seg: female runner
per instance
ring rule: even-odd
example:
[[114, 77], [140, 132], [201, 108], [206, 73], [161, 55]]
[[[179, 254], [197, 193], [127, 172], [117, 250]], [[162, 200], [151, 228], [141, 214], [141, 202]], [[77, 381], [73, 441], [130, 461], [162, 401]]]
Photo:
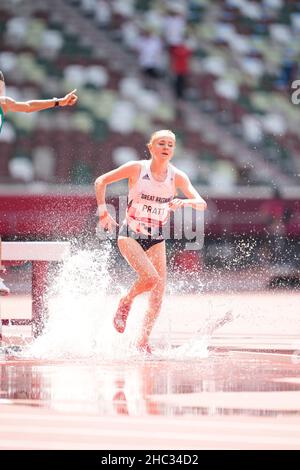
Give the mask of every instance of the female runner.
[[[107, 211], [105, 200], [106, 185], [128, 178], [129, 187], [128, 204], [125, 219], [119, 230], [118, 245], [121, 253], [128, 263], [136, 272], [138, 277], [125, 296], [121, 298], [113, 320], [114, 327], [120, 333], [124, 332], [128, 315], [135, 297], [144, 292], [150, 291], [148, 307], [143, 323], [142, 330], [137, 341], [137, 350], [151, 354], [151, 349], [149, 343], [149, 337], [159, 314], [166, 282], [166, 254], [165, 241], [163, 237], [163, 226], [167, 222], [170, 210], [174, 210], [186, 206], [190, 206], [198, 210], [205, 210], [207, 206], [205, 202], [191, 183], [187, 175], [173, 166], [170, 162], [174, 154], [176, 141], [174, 133], [169, 130], [160, 130], [153, 133], [147, 146], [151, 156], [151, 160], [131, 161], [97, 178], [95, 182], [95, 188], [99, 214], [99, 222], [102, 228], [109, 231], [113, 231], [117, 224]], [[178, 190], [182, 191], [186, 199], [174, 198]]]

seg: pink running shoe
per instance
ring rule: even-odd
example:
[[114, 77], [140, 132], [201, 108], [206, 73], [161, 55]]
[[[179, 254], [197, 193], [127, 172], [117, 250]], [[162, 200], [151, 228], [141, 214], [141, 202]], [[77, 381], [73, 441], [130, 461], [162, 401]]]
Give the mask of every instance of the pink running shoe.
[[113, 322], [114, 327], [119, 333], [123, 333], [125, 331], [127, 318], [131, 307], [131, 304], [125, 303], [123, 299], [121, 299], [119, 303], [119, 305], [114, 317]]

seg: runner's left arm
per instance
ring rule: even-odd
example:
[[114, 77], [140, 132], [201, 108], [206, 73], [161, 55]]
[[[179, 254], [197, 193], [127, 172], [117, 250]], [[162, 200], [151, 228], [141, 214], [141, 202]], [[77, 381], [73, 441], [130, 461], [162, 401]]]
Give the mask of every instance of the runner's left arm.
[[171, 201], [170, 206], [171, 210], [176, 210], [177, 208], [186, 206], [190, 206], [197, 210], [206, 210], [207, 204], [192, 184], [190, 180], [186, 174], [182, 171], [176, 170], [175, 179], [175, 187], [181, 191], [186, 197], [186, 199], [181, 199], [175, 198]]

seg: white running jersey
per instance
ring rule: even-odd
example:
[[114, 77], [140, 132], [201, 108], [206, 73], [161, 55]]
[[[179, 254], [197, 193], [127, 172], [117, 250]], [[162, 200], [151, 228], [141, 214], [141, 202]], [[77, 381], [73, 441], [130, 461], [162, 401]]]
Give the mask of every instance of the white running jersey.
[[142, 162], [140, 175], [138, 180], [129, 192], [128, 199], [128, 205], [126, 215], [127, 224], [133, 231], [144, 233], [149, 235], [149, 233], [154, 234], [154, 232], [167, 222], [170, 210], [169, 205], [170, 201], [174, 198], [175, 192], [175, 173], [173, 167], [169, 163], [166, 179], [162, 182], [155, 180], [152, 175], [150, 168], [151, 160], [143, 160]]

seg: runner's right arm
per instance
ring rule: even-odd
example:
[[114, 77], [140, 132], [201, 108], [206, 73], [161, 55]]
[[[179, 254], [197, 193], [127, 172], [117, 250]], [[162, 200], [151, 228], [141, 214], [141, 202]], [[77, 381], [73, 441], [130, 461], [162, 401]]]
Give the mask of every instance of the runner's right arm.
[[95, 187], [96, 197], [98, 208], [99, 221], [101, 225], [111, 231], [113, 224], [115, 227], [116, 223], [110, 215], [107, 210], [105, 198], [106, 190], [106, 186], [109, 184], [120, 181], [123, 179], [128, 179], [134, 182], [137, 178], [139, 174], [140, 170], [140, 162], [132, 161], [128, 162], [116, 169], [106, 173], [98, 177], [95, 182]]

